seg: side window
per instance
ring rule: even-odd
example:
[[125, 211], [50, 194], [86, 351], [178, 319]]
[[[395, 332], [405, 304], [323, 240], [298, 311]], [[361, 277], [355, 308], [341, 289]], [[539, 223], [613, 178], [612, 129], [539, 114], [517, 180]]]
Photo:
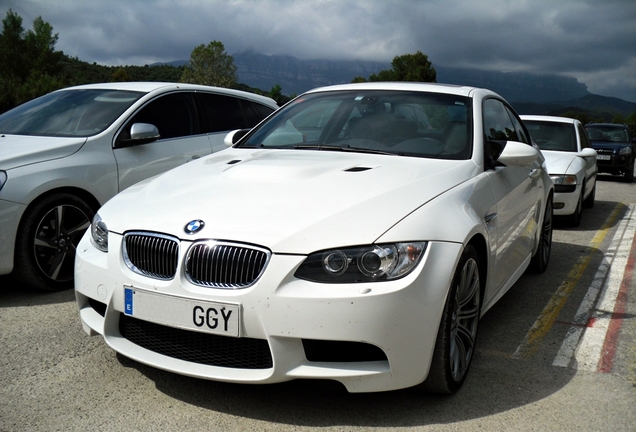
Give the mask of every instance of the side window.
[[266, 117], [270, 115], [273, 111], [275, 110], [271, 108], [261, 104], [242, 99], [241, 98], [240, 102], [243, 108], [244, 113], [247, 121], [247, 127], [251, 128], [255, 126]]
[[204, 131], [208, 133], [226, 131], [245, 128], [249, 127], [242, 108], [240, 99], [230, 96], [208, 93], [198, 93], [198, 97], [201, 104], [203, 114], [206, 124]]
[[588, 136], [581, 124], [577, 124], [577, 128], [578, 132], [581, 142], [581, 147], [582, 149], [587, 148], [591, 148], [591, 144]]
[[119, 139], [125, 139], [130, 137], [130, 129], [133, 123], [148, 123], [154, 125], [159, 129], [160, 139], [176, 138], [200, 133], [194, 102], [191, 94], [182, 92], [165, 95], [153, 100], [145, 106], [129, 120], [124, 129], [120, 135]]
[[510, 108], [506, 107], [506, 108], [515, 128], [518, 137], [518, 141], [528, 144], [532, 144], [528, 134], [525, 129], [521, 122], [516, 115]]
[[487, 140], [510, 140], [519, 141], [515, 128], [504, 104], [500, 101], [496, 99], [486, 99], [483, 104], [483, 112], [484, 132]]

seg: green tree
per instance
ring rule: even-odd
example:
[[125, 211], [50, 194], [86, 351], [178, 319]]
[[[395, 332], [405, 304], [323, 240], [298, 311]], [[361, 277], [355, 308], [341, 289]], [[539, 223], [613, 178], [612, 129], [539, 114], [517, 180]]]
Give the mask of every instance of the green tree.
[[192, 83], [215, 86], [230, 88], [236, 84], [237, 78], [237, 68], [233, 62], [233, 58], [225, 52], [224, 45], [218, 41], [212, 41], [206, 46], [202, 44], [194, 48], [191, 54], [189, 65], [184, 67], [184, 71], [181, 77], [181, 82]]
[[53, 34], [53, 27], [38, 16], [34, 21], [32, 30], [25, 31], [22, 25], [22, 18], [10, 9], [3, 20], [3, 29], [0, 35], [0, 96], [0, 112], [33, 98], [49, 92], [63, 86], [63, 81], [61, 73], [63, 53], [54, 50], [58, 38], [58, 34]]
[[[377, 74], [373, 74], [369, 77], [368, 81], [373, 82], [399, 81], [422, 82], [436, 82], [436, 71], [429, 60], [427, 55], [423, 54], [420, 50], [413, 54], [407, 54], [394, 57], [392, 64], [392, 69], [382, 70]], [[364, 82], [368, 80], [362, 77], [357, 77], [351, 82]]]
[[131, 78], [127, 71], [122, 67], [120, 67], [112, 73], [112, 82], [126, 82], [131, 81]]

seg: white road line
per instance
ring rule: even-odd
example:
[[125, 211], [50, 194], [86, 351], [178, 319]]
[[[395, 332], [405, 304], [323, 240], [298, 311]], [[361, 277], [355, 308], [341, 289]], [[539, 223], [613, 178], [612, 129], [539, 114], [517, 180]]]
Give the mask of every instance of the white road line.
[[[602, 349], [620, 288], [631, 249], [633, 239], [636, 232], [636, 222], [634, 218], [635, 205], [631, 204], [626, 215], [620, 222], [612, 241], [576, 314], [572, 324], [553, 362], [553, 366], [566, 367], [574, 367], [579, 370], [596, 371], [602, 355]], [[573, 358], [577, 359], [576, 364], [572, 365]]]

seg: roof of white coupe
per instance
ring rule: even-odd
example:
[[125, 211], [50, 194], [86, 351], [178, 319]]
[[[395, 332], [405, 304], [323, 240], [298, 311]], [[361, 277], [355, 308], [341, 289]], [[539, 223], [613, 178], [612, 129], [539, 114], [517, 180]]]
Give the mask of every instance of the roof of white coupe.
[[574, 119], [565, 117], [554, 116], [538, 115], [520, 115], [521, 120], [536, 121], [546, 121], [573, 124], [578, 120]]
[[498, 95], [490, 90], [469, 86], [454, 85], [450, 84], [436, 83], [404, 82], [366, 82], [360, 83], [343, 84], [317, 88], [310, 90], [306, 93], [333, 91], [362, 90], [382, 90], [405, 91], [415, 91], [450, 94], [468, 97], [472, 96], [477, 91], [482, 91], [494, 95]]

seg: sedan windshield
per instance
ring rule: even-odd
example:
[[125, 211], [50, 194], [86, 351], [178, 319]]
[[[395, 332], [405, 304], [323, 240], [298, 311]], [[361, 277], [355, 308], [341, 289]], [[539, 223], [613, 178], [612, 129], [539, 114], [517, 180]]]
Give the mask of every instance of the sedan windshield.
[[539, 146], [541, 150], [549, 150], [574, 152], [578, 151], [576, 143], [575, 130], [573, 124], [552, 122], [523, 120], [534, 142]]
[[100, 133], [113, 123], [124, 111], [144, 94], [140, 92], [107, 90], [67, 90], [51, 93], [26, 103], [0, 115], [0, 133], [6, 134], [67, 137], [81, 137], [94, 135]]
[[619, 142], [629, 142], [628, 134], [627, 129], [618, 127], [588, 126], [586, 130], [591, 141], [596, 141]]
[[247, 138], [239, 147], [360, 152], [449, 159], [469, 159], [472, 153], [472, 114], [470, 101], [467, 97], [433, 93], [397, 91], [341, 91], [310, 94], [302, 96], [283, 108], [272, 118]]

